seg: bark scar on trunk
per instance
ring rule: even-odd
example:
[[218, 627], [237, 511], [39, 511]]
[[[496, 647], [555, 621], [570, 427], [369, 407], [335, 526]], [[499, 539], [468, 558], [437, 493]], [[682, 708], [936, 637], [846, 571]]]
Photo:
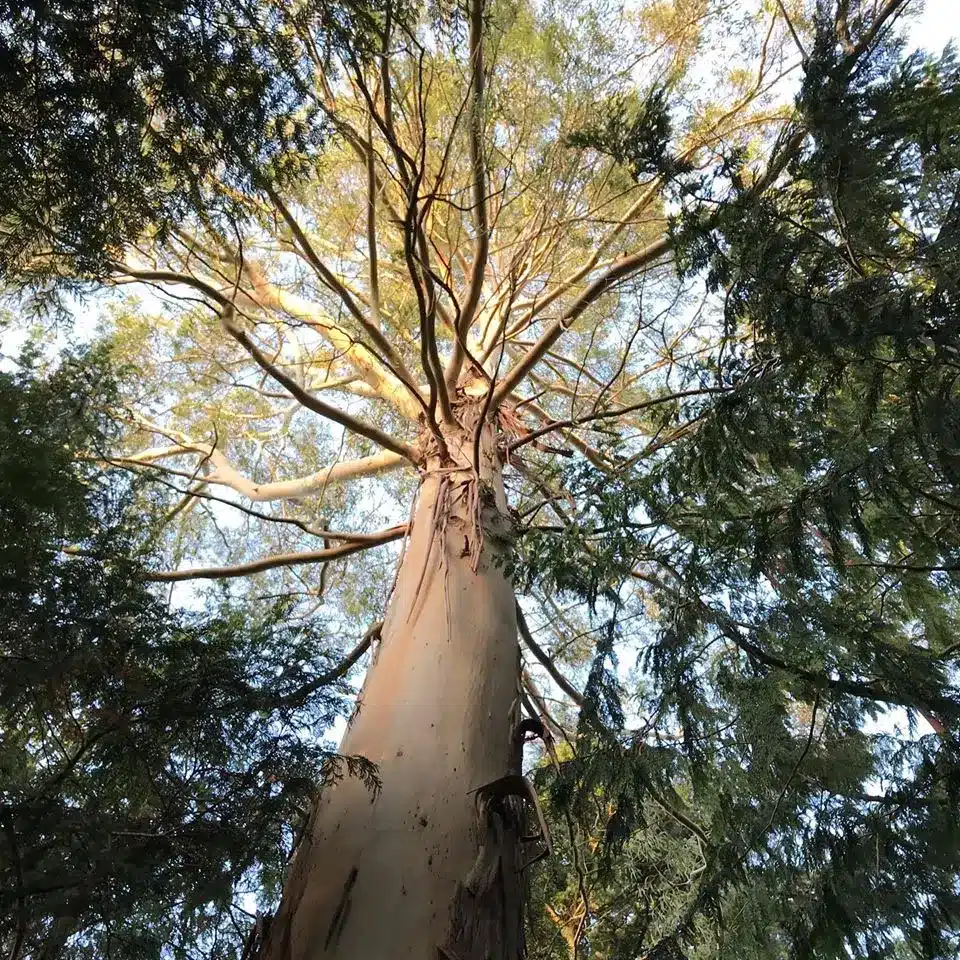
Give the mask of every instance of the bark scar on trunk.
[[341, 898], [330, 924], [323, 949], [328, 950], [332, 944], [338, 939], [342, 931], [349, 913], [350, 899], [350, 894], [358, 875], [357, 867], [352, 867], [346, 880]]
[[483, 804], [488, 805], [495, 801], [501, 801], [511, 797], [524, 801], [533, 809], [537, 821], [538, 833], [518, 836], [521, 843], [540, 841], [544, 845], [542, 850], [517, 867], [517, 873], [522, 872], [538, 861], [552, 855], [552, 839], [535, 788], [529, 779], [521, 774], [509, 774], [477, 789], [478, 805]]

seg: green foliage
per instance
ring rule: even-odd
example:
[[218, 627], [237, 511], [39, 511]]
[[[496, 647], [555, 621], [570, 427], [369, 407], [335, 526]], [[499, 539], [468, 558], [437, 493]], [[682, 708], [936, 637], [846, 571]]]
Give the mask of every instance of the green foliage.
[[150, 228], [163, 235], [193, 210], [237, 216], [242, 212], [231, 199], [262, 178], [289, 179], [315, 156], [328, 131], [308, 95], [311, 57], [322, 59], [347, 44], [357, 57], [367, 52], [380, 11], [377, 3], [332, 0], [286, 6], [217, 0], [82, 0], [0, 2], [0, 195], [0, 274], [5, 282], [69, 280], [84, 275], [103, 276], [121, 246]]
[[29, 357], [17, 373], [0, 375], [0, 886], [0, 939], [9, 949], [22, 938], [20, 957], [126, 957], [235, 956], [250, 923], [240, 906], [245, 890], [257, 893], [248, 901], [267, 908], [278, 895], [284, 865], [323, 773], [360, 775], [375, 788], [374, 770], [368, 763], [332, 758], [318, 737], [343, 707], [338, 691], [311, 682], [329, 666], [319, 627], [294, 629], [284, 624], [282, 608], [251, 615], [214, 603], [206, 613], [174, 612], [141, 581], [143, 516], [132, 517], [130, 484], [81, 460], [105, 441], [111, 426], [98, 412], [114, 392], [105, 355], [95, 350], [42, 375]]
[[669, 112], [669, 89], [657, 88], [650, 91], [642, 101], [634, 103], [626, 96], [617, 96], [605, 105], [600, 121], [572, 133], [566, 138], [569, 146], [576, 149], [592, 149], [625, 167], [636, 181], [656, 174], [674, 176], [689, 171], [689, 164], [671, 155], [668, 151], [672, 130]]
[[[960, 70], [953, 54], [896, 61], [896, 48], [881, 48], [852, 77], [828, 36], [833, 19], [823, 21], [799, 102], [807, 132], [776, 185], [758, 197], [742, 156], [729, 157], [709, 178], [685, 182], [686, 197], [709, 192], [721, 202], [706, 215], [691, 202], [675, 228], [681, 262], [691, 275], [702, 271], [723, 305], [725, 344], [697, 373], [700, 384], [721, 383], [731, 392], [669, 413], [664, 422], [694, 422], [684, 441], [636, 466], [627, 460], [614, 480], [587, 464], [572, 465], [561, 483], [577, 513], [559, 538], [546, 529], [520, 541], [525, 582], [589, 601], [614, 589], [618, 619], [641, 603], [658, 618], [656, 634], [634, 636], [642, 656], [630, 727], [591, 723], [611, 693], [588, 689], [573, 756], [539, 772], [558, 829], [580, 852], [543, 873], [538, 898], [575, 916], [578, 897], [587, 901], [579, 943], [582, 956], [672, 958], [949, 958], [960, 944], [960, 692], [956, 667], [960, 626], [960, 327], [958, 323], [957, 184], [960, 171]], [[551, 946], [551, 924], [540, 920], [541, 957], [570, 955]], [[907, 710], [895, 733], [892, 706]], [[921, 716], [936, 732], [921, 735]]]

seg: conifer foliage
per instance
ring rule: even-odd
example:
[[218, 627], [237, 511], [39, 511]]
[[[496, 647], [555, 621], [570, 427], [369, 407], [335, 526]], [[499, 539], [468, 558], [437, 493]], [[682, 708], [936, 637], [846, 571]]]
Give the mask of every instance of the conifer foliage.
[[[641, 727], [618, 732], [611, 710], [582, 712], [576, 754], [541, 773], [555, 811], [574, 814], [583, 843], [566, 865], [544, 873], [547, 902], [567, 908], [559, 931], [579, 934], [585, 955], [617, 957], [953, 957], [960, 946], [958, 601], [960, 562], [960, 419], [957, 228], [960, 223], [960, 74], [954, 54], [902, 57], [897, 44], [882, 45], [852, 73], [837, 40], [836, 19], [822, 8], [799, 102], [799, 128], [779, 184], [759, 195], [748, 162], [732, 155], [705, 177], [674, 182], [688, 204], [674, 226], [684, 270], [705, 272], [723, 307], [724, 348], [700, 369], [701, 379], [729, 389], [699, 409], [691, 435], [641, 470], [626, 462], [615, 485], [589, 465], [570, 468], [563, 483], [578, 504], [578, 537], [567, 530], [562, 551], [547, 536], [526, 542], [529, 570], [590, 600], [609, 595], [610, 629], [619, 629], [620, 597], [639, 578], [659, 626], [642, 646]], [[568, 956], [567, 945], [541, 920], [547, 956]], [[709, 191], [720, 203], [706, 208], [690, 200]]]
[[202, 186], [209, 177], [242, 192], [254, 177], [269, 176], [280, 180], [315, 157], [329, 131], [303, 95], [309, 70], [304, 38], [309, 36], [310, 54], [322, 58], [346, 44], [355, 56], [363, 56], [375, 6], [356, 2], [297, 5], [250, 4], [233, 0], [15, 0], [0, 4], [0, 193], [0, 274], [6, 283], [56, 281], [60, 286], [86, 276], [102, 276], [124, 243], [156, 230], [160, 236], [190, 213], [230, 216], [232, 205], [223, 194], [215, 198]]
[[[0, 374], [0, 903], [0, 936], [10, 957], [74, 957], [236, 956], [248, 936], [250, 909], [276, 895], [287, 856], [312, 802], [315, 786], [330, 756], [317, 736], [338, 712], [343, 700], [324, 674], [331, 666], [320, 630], [285, 626], [281, 608], [253, 619], [214, 599], [208, 612], [174, 612], [144, 584], [144, 514], [132, 512], [130, 483], [76, 458], [97, 454], [111, 434], [102, 413], [114, 394], [108, 359], [98, 350], [73, 357], [46, 374], [28, 354], [18, 372]], [[349, 770], [375, 786], [371, 766], [353, 759]], [[344, 760], [327, 772], [343, 773]]]

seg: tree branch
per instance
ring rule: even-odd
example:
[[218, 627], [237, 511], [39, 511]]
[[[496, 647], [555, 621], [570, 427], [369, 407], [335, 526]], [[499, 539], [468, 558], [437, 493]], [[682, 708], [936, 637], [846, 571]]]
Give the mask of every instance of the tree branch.
[[220, 579], [241, 577], [280, 567], [314, 563], [324, 563], [343, 558], [364, 550], [400, 539], [406, 534], [407, 528], [405, 524], [390, 528], [378, 534], [371, 534], [365, 542], [351, 542], [335, 547], [317, 551], [272, 555], [252, 562], [232, 566], [168, 571], [146, 572], [143, 579], [153, 582], [176, 582], [197, 579]]
[[619, 282], [651, 264], [668, 252], [671, 246], [670, 238], [662, 237], [642, 250], [620, 259], [587, 287], [567, 308], [559, 318], [549, 325], [541, 336], [513, 368], [507, 372], [494, 394], [494, 404], [498, 405], [510, 395], [560, 337], [590, 305]]
[[516, 603], [516, 613], [519, 632], [525, 644], [547, 671], [560, 688], [582, 709], [584, 703], [584, 698], [561, 673], [551, 659], [533, 638], [519, 603]]
[[801, 60], [804, 70], [806, 70], [809, 60], [808, 56], [782, 0], [777, 0], [779, 9], [787, 25], [788, 29], [801, 56]]
[[347, 289], [320, 259], [298, 222], [284, 202], [270, 185], [265, 185], [265, 190], [296, 238], [308, 260], [326, 285], [339, 297], [348, 311], [357, 321], [373, 342], [378, 350], [388, 359], [391, 370], [412, 392], [416, 393], [413, 377], [407, 369], [401, 358], [376, 324], [370, 322], [364, 315]]
[[310, 394], [293, 379], [278, 368], [263, 354], [246, 333], [236, 325], [231, 308], [220, 315], [225, 330], [239, 343], [243, 346], [263, 370], [284, 387], [305, 407], [376, 443], [380, 446], [403, 457], [416, 464], [421, 457], [411, 445], [395, 439], [372, 425], [366, 423]]
[[[368, 543], [372, 538], [378, 542], [378, 534], [358, 532], [335, 531], [313, 527], [304, 521], [295, 518], [275, 516], [253, 509], [235, 501], [208, 493], [198, 487], [193, 489], [183, 490], [174, 484], [157, 477], [153, 480], [183, 495], [186, 500], [197, 498], [209, 500], [238, 509], [244, 514], [269, 522], [295, 526], [309, 535], [328, 540], [355, 543]], [[204, 485], [211, 481], [205, 476], [203, 480]]]
[[299, 478], [258, 483], [245, 476], [229, 463], [223, 454], [208, 445], [190, 442], [178, 447], [151, 450], [131, 457], [107, 458], [106, 462], [119, 466], [148, 467], [191, 479], [191, 474], [167, 469], [139, 459], [149, 454], [155, 459], [189, 453], [198, 453], [209, 457], [215, 468], [215, 472], [204, 477], [206, 483], [226, 486], [254, 502], [264, 502], [305, 497], [324, 489], [328, 486], [361, 476], [374, 475], [396, 469], [409, 463], [405, 457], [386, 451], [366, 457], [334, 464], [314, 473]]
[[693, 396], [728, 393], [735, 388], [729, 387], [704, 387], [665, 395], [625, 407], [548, 423], [511, 443], [508, 448], [510, 453], [554, 430], [576, 427], [592, 421], [615, 418], [675, 400]]
[[469, 44], [471, 69], [471, 91], [469, 121], [469, 143], [472, 178], [472, 208], [475, 232], [474, 253], [466, 300], [459, 318], [451, 356], [444, 376], [450, 390], [456, 385], [464, 359], [463, 347], [476, 314], [483, 288], [489, 251], [489, 232], [485, 160], [483, 149], [484, 64], [483, 57], [483, 22], [484, 0], [473, 0], [470, 9]]
[[383, 625], [383, 621], [379, 621], [370, 627], [355, 647], [337, 666], [302, 685], [281, 699], [279, 705], [285, 707], [294, 707], [302, 703], [304, 699], [319, 689], [335, 682], [343, 677], [359, 660], [369, 648], [374, 638], [378, 638]]

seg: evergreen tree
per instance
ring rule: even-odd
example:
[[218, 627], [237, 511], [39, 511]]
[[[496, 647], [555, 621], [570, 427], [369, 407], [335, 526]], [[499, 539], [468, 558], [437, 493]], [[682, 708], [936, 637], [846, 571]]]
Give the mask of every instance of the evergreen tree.
[[327, 0], [295, 5], [251, 4], [235, 0], [3, 0], [0, 11], [0, 196], [0, 277], [6, 283], [57, 290], [85, 278], [105, 276], [126, 243], [150, 233], [160, 238], [191, 213], [227, 223], [241, 214], [232, 198], [255, 182], [285, 182], [314, 161], [330, 129], [304, 95], [315, 62], [330, 63], [331, 53], [346, 46], [354, 56], [363, 56], [380, 10], [376, 2]]
[[[10, 958], [236, 956], [248, 936], [249, 910], [270, 904], [297, 832], [303, 826], [324, 764], [342, 774], [346, 761], [331, 757], [318, 735], [340, 711], [343, 699], [334, 683], [346, 670], [331, 669], [319, 624], [309, 629], [284, 625], [282, 608], [255, 619], [215, 599], [203, 613], [174, 612], [144, 584], [143, 513], [132, 517], [130, 482], [81, 459], [110, 439], [101, 410], [113, 392], [107, 359], [98, 350], [68, 359], [46, 374], [29, 353], [18, 371], [0, 375], [0, 939]], [[348, 769], [375, 787], [371, 766], [351, 758]]]
[[[682, 197], [716, 193], [718, 208], [690, 202], [675, 228], [685, 270], [704, 270], [723, 307], [724, 347], [702, 367], [702, 378], [731, 388], [698, 412], [695, 428], [666, 454], [623, 469], [616, 484], [588, 464], [568, 470], [561, 485], [578, 505], [575, 536], [567, 529], [561, 550], [546, 533], [525, 540], [529, 575], [592, 600], [607, 589], [617, 622], [624, 583], [640, 579], [659, 627], [644, 645], [639, 731], [618, 732], [615, 712], [590, 705], [581, 713], [577, 755], [541, 774], [557, 812], [573, 812], [582, 838], [579, 869], [544, 874], [545, 896], [565, 906], [560, 930], [583, 918], [583, 949], [596, 956], [742, 957], [953, 957], [960, 943], [958, 626], [959, 421], [956, 228], [960, 135], [960, 73], [954, 56], [901, 58], [897, 44], [886, 45], [852, 72], [836, 39], [836, 21], [821, 12], [798, 106], [804, 126], [777, 185], [761, 193], [743, 157], [731, 156], [707, 178], [675, 180]], [[893, 705], [906, 709], [899, 726], [872, 723]], [[575, 879], [586, 871], [589, 881], [582, 898]], [[650, 426], [654, 433], [672, 426], [669, 416]], [[595, 696], [617, 693], [609, 682]]]

